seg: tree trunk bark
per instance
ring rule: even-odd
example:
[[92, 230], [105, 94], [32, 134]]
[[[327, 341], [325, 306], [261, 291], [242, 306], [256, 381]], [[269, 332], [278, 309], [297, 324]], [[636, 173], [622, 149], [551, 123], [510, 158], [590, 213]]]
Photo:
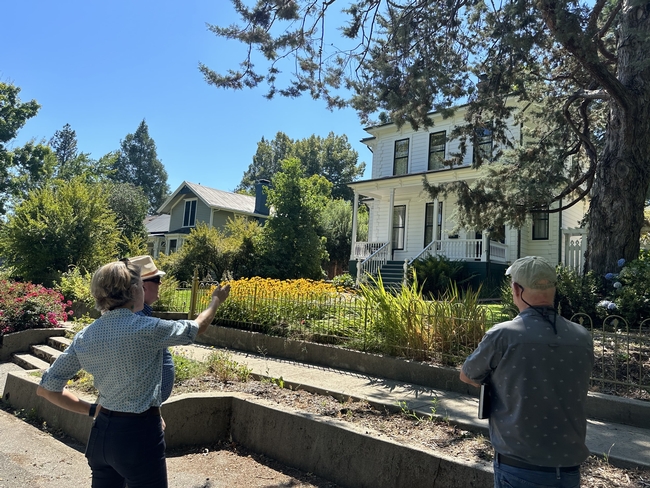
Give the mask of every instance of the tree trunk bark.
[[624, 2], [619, 30], [618, 59], [617, 77], [637, 102], [632, 107], [622, 107], [613, 98], [610, 102], [610, 111], [604, 149], [597, 166], [590, 202], [588, 243], [584, 270], [592, 270], [598, 274], [618, 271], [617, 261], [622, 257], [627, 261], [637, 258], [640, 247], [639, 240], [643, 221], [646, 196], [650, 182], [650, 69], [648, 65], [648, 44], [645, 38], [650, 31], [650, 15], [644, 7], [630, 7], [629, 2]]

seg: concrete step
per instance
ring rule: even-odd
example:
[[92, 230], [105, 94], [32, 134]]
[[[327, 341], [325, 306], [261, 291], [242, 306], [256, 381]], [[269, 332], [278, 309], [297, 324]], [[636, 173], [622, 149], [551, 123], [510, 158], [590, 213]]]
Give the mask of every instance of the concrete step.
[[48, 345], [55, 349], [60, 351], [64, 351], [72, 342], [72, 340], [65, 337], [50, 337], [48, 340]]
[[12, 357], [14, 363], [26, 370], [44, 370], [49, 368], [50, 364], [29, 353], [15, 353]]
[[30, 348], [33, 355], [49, 363], [49, 364], [53, 363], [55, 359], [59, 357], [63, 352], [50, 346], [44, 345], [32, 345]]

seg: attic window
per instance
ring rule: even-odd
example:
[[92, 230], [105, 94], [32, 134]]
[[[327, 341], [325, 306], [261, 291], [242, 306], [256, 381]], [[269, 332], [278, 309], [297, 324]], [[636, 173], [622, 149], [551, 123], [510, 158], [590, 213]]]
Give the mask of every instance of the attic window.
[[183, 223], [183, 227], [195, 227], [196, 212], [197, 200], [195, 199], [193, 200], [186, 200], [185, 203], [184, 216]]

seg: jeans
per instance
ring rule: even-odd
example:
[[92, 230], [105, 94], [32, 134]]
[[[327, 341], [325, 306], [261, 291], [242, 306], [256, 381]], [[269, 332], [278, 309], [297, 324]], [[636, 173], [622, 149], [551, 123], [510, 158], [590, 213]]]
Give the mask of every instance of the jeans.
[[549, 487], [560, 488], [580, 488], [580, 470], [560, 472], [559, 479], [556, 472], [549, 472], [530, 470], [511, 466], [500, 463], [495, 458], [494, 465], [494, 488], [545, 488]]
[[132, 417], [121, 417], [104, 415], [101, 411], [93, 423], [86, 450], [86, 457], [92, 472], [92, 488], [124, 488], [128, 482], [128, 488], [167, 488], [167, 473], [165, 455], [165, 444], [161, 416], [155, 415]]

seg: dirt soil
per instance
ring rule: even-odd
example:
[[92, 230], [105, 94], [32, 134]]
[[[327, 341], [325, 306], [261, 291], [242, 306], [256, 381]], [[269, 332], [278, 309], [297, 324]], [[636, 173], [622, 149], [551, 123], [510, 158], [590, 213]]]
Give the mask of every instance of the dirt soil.
[[[482, 436], [459, 428], [442, 420], [419, 416], [405, 410], [400, 413], [392, 413], [376, 409], [365, 402], [348, 402], [342, 403], [330, 396], [323, 396], [300, 390], [295, 391], [281, 387], [271, 381], [222, 382], [210, 376], [186, 381], [174, 386], [174, 395], [201, 391], [244, 392], [255, 396], [261, 402], [328, 418], [334, 418], [353, 423], [379, 438], [385, 438], [425, 450], [442, 452], [447, 455], [474, 462], [490, 465], [492, 461], [493, 451], [489, 440]], [[582, 480], [581, 487], [598, 488], [627, 487], [650, 487], [650, 470], [632, 469], [623, 469], [610, 466], [605, 460], [591, 456], [582, 467]], [[335, 484], [319, 484], [323, 480], [302, 480], [299, 482], [314, 483], [305, 485], [283, 484], [251, 485], [249, 486], [306, 486], [335, 487]], [[237, 445], [231, 445], [231, 449], [238, 450]]]

